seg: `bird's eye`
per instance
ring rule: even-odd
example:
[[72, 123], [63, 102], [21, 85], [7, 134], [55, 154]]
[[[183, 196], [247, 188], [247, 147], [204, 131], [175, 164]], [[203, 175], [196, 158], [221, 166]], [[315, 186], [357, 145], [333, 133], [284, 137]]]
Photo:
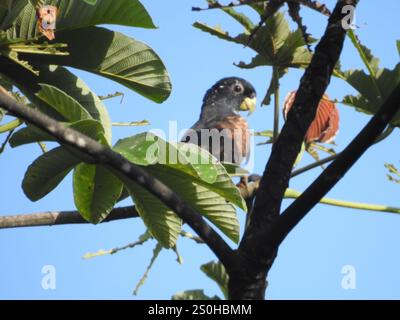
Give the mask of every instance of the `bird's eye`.
[[236, 84], [234, 87], [234, 91], [238, 93], [242, 93], [244, 90], [243, 86], [239, 84]]

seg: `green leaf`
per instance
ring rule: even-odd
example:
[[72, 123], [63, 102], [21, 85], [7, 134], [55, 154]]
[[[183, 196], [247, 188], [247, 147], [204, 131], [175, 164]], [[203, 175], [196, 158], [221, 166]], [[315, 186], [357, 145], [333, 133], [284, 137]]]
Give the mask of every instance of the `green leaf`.
[[38, 75], [38, 71], [33, 68], [28, 61], [21, 59], [18, 53], [19, 52], [17, 52], [10, 50], [1, 50], [0, 53], [0, 55], [3, 55], [15, 63], [24, 68], [28, 71], [36, 75]]
[[86, 109], [93, 119], [100, 121], [104, 129], [107, 140], [110, 145], [111, 141], [111, 123], [108, 112], [103, 103], [96, 94], [92, 92], [88, 86], [79, 78], [63, 67], [51, 66], [44, 66], [34, 65], [35, 69], [39, 71], [39, 76], [36, 76], [17, 66], [8, 64], [2, 64], [2, 68], [0, 72], [4, 74], [7, 78], [11, 82], [20, 89], [23, 94], [38, 108], [49, 116], [58, 120], [62, 120], [58, 113], [46, 103], [35, 95], [41, 90], [40, 84], [44, 84], [56, 87], [75, 100]]
[[[284, 40], [283, 44], [279, 48], [276, 54], [276, 61], [275, 66], [277, 65], [281, 68], [289, 67], [296, 68], [306, 68], [309, 64], [311, 62], [312, 54], [306, 47], [306, 44], [301, 30], [297, 29], [296, 31], [290, 32]], [[315, 39], [310, 39], [310, 43], [315, 42]]]
[[251, 173], [250, 172], [240, 167], [239, 165], [231, 163], [222, 163], [226, 171], [230, 176], [235, 176], [233, 177], [240, 176], [238, 177], [247, 176]]
[[[193, 183], [190, 177], [179, 171], [175, 170], [163, 165], [152, 165], [144, 168], [151, 174], [166, 184], [182, 197], [182, 198], [206, 217], [218, 227], [229, 237], [236, 242], [239, 240], [239, 225], [237, 219], [235, 208], [224, 199], [215, 193], [200, 185]], [[165, 247], [170, 248], [174, 246], [177, 240], [181, 230], [182, 223], [181, 219], [177, 216], [157, 198], [132, 181], [121, 178], [129, 191], [138, 211], [146, 226], [155, 238]]]
[[[363, 70], [336, 71], [335, 75], [348, 83], [360, 93], [357, 95], [348, 95], [343, 98], [342, 103], [349, 106], [353, 107], [358, 111], [370, 114], [375, 114], [393, 91], [400, 83], [400, 63], [395, 66], [393, 70], [379, 67], [379, 61], [366, 46], [362, 45], [360, 41], [352, 30], [348, 34], [353, 44], [357, 50], [368, 72], [368, 73]], [[399, 111], [391, 122], [391, 126], [400, 126], [400, 113]]]
[[394, 182], [400, 184], [400, 171], [392, 164], [385, 164], [386, 169], [389, 171], [389, 174], [387, 174], [387, 179], [388, 177], [389, 181]]
[[[155, 141], [155, 136], [149, 133], [145, 133], [121, 140], [115, 145], [114, 150], [122, 154], [129, 160], [139, 165], [144, 165], [147, 171], [167, 185], [212, 222], [236, 243], [239, 238], [239, 226], [235, 208], [227, 200], [245, 210], [246, 205], [239, 191], [230, 178], [222, 164], [218, 163], [211, 163], [207, 164], [191, 163], [190, 159], [198, 159], [200, 153], [212, 157], [205, 150], [201, 150], [197, 147], [188, 145], [192, 155], [188, 158], [173, 145], [166, 142], [160, 138]], [[172, 220], [171, 211], [158, 200], [136, 185], [131, 185], [124, 181], [136, 204], [140, 201], [146, 202], [140, 206], [144, 209], [139, 211], [146, 225], [155, 237], [167, 247], [173, 246], [181, 228], [170, 229], [165, 217]], [[149, 200], [154, 204], [154, 208], [150, 208]], [[173, 227], [178, 225], [178, 220], [174, 221]], [[143, 201], [143, 197], [147, 197], [147, 202]], [[173, 161], [179, 159], [184, 162]]]
[[165, 164], [199, 178], [208, 183], [215, 183], [217, 176], [217, 169], [212, 161], [213, 159], [209, 153], [191, 144], [181, 144], [177, 146], [167, 142], [151, 133], [144, 133], [120, 140], [115, 144], [115, 149], [131, 161], [137, 164], [146, 165], [158, 163]]
[[218, 27], [212, 27], [207, 25], [207, 24], [199, 22], [195, 22], [192, 26], [204, 32], [206, 32], [223, 40], [240, 44], [245, 45], [245, 44], [248, 39], [247, 37], [238, 37], [240, 36], [234, 37], [232, 36], [227, 32]]
[[[74, 29], [103, 24], [114, 24], [134, 27], [155, 28], [151, 18], [139, 0], [102, 0], [93, 5], [90, 5], [81, 0], [70, 0], [66, 1], [60, 0], [49, 0], [46, 4], [54, 5], [58, 8], [57, 23], [57, 30]], [[37, 29], [36, 7], [26, 0], [13, 0], [14, 4], [12, 10], [7, 16], [3, 22], [3, 27], [10, 26], [8, 32], [11, 36], [31, 40], [40, 35]]]
[[203, 290], [197, 289], [199, 290], [189, 290], [177, 293], [171, 297], [171, 300], [222, 300], [217, 296], [216, 295], [212, 297], [206, 295]]
[[152, 236], [156, 238], [163, 247], [171, 248], [175, 245], [181, 230], [182, 224], [182, 220], [162, 203], [161, 203], [159, 199], [132, 181], [121, 176], [119, 176], [128, 190], [135, 204], [137, 210], [142, 219]]
[[0, 2], [1, 9], [0, 12], [0, 19], [1, 23], [0, 24], [0, 29], [4, 30], [10, 27], [18, 15], [27, 3], [26, 0], [6, 0]]
[[[28, 126], [14, 133], [11, 138], [9, 142], [13, 148], [26, 144], [39, 142], [50, 141], [56, 141], [53, 136], [36, 127], [32, 125], [28, 125]], [[99, 121], [95, 120], [83, 120], [73, 123], [64, 123], [65, 126], [78, 131], [98, 141], [104, 136], [104, 129]]]
[[228, 285], [229, 277], [226, 271], [224, 266], [219, 262], [214, 262], [212, 261], [208, 263], [201, 266], [201, 270], [211, 279], [217, 283], [223, 294], [226, 300], [227, 298], [228, 300]]
[[[230, 7], [226, 8], [221, 9], [235, 20], [242, 25], [249, 34], [253, 29], [255, 26], [251, 20], [245, 14], [237, 12], [237, 11], [232, 8], [228, 8]], [[216, 1], [212, 0], [207, 0], [209, 4], [216, 3]]]
[[362, 60], [372, 76], [376, 76], [376, 74], [379, 70], [379, 68], [380, 60], [374, 56], [373, 55], [371, 50], [365, 46], [361, 44], [355, 33], [351, 28], [347, 33], [347, 34], [351, 40], [354, 46], [357, 50]]
[[206, 151], [192, 144], [180, 144], [176, 146], [167, 142], [160, 138], [150, 133], [144, 133], [120, 140], [114, 147], [115, 150], [123, 155], [129, 160], [138, 165], [146, 165], [159, 163], [184, 173], [195, 179], [195, 182], [213, 191], [240, 208], [246, 211], [246, 205], [238, 189], [232, 181], [223, 164], [211, 160], [212, 156]]
[[99, 223], [104, 220], [113, 208], [121, 194], [123, 186], [119, 179], [114, 176], [108, 169], [100, 165], [93, 165], [84, 163], [80, 163], [74, 170], [73, 181], [74, 199], [76, 207], [83, 218], [88, 221], [95, 224]]
[[22, 187], [25, 194], [31, 201], [36, 201], [42, 198], [56, 188], [65, 177], [80, 161], [79, 159], [74, 156], [63, 147], [58, 147], [45, 153], [36, 159], [28, 168], [26, 172], [22, 183]]
[[159, 161], [159, 152], [164, 149], [158, 143], [158, 137], [157, 137], [150, 133], [142, 133], [137, 135], [119, 140], [117, 142], [114, 147], [114, 150], [120, 153], [130, 161], [136, 164], [144, 166], [155, 163]]
[[194, 179], [181, 171], [169, 167], [164, 165], [154, 165], [146, 168], [151, 174], [163, 182], [178, 194], [183, 199], [203, 215], [224, 233], [229, 238], [236, 243], [238, 243], [240, 234], [239, 225], [236, 212], [235, 207], [224, 198], [214, 191], [215, 187], [207, 186], [199, 182], [199, 179]]
[[91, 116], [88, 111], [83, 108], [76, 100], [59, 89], [53, 86], [48, 85], [44, 84], [40, 84], [42, 89], [36, 94], [38, 97], [56, 110], [63, 118], [69, 122], [75, 122], [77, 121], [91, 119]]
[[[356, 110], [369, 114], [375, 114], [392, 92], [400, 83], [400, 63], [393, 70], [385, 69], [379, 69], [375, 77], [371, 76], [360, 70], [352, 70], [342, 73], [345, 80], [359, 92], [359, 95], [355, 96], [351, 95], [345, 96], [342, 102], [346, 105], [356, 108]], [[391, 125], [400, 127], [400, 113], [399, 111], [391, 122]]]
[[143, 43], [134, 39], [128, 37], [120, 33], [97, 27], [89, 27], [76, 30], [65, 31], [58, 33], [57, 40], [68, 45], [69, 56], [62, 56], [44, 55], [40, 56], [25, 54], [23, 56], [31, 61], [35, 61], [40, 64], [50, 64], [70, 66], [97, 74], [103, 76], [119, 83], [156, 102], [160, 103], [167, 99], [171, 91], [171, 84], [166, 69], [159, 57], [150, 47]]

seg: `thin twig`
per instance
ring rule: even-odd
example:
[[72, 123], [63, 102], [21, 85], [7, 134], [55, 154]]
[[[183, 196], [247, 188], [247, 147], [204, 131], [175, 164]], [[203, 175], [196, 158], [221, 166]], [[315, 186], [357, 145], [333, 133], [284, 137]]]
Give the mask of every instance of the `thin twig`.
[[143, 235], [140, 236], [138, 240], [132, 243], [130, 243], [124, 246], [118, 247], [108, 250], [100, 250], [94, 253], [88, 253], [83, 256], [83, 259], [90, 259], [96, 257], [107, 255], [111, 255], [127, 249], [135, 248], [137, 246], [142, 245], [153, 237], [151, 235], [147, 230]]
[[163, 248], [161, 244], [157, 242], [157, 244], [153, 251], [153, 255], [151, 260], [145, 272], [137, 284], [133, 293], [135, 295], [137, 295], [140, 288], [145, 282], [151, 269], [159, 254]]
[[199, 244], [204, 244], [204, 241], [200, 238], [190, 233], [183, 230], [180, 233], [181, 236], [192, 240]]

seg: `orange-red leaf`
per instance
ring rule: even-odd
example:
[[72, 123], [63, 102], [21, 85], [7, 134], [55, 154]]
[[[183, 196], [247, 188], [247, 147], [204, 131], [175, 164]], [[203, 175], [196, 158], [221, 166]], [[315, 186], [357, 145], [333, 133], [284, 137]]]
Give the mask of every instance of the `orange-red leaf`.
[[[333, 141], [337, 134], [339, 130], [339, 113], [335, 103], [332, 102], [325, 93], [318, 106], [316, 116], [309, 128], [305, 136], [305, 142], [307, 143], [318, 142], [329, 143]], [[284, 103], [283, 109], [283, 113], [285, 120], [289, 111], [293, 104], [296, 96], [296, 91], [291, 91], [287, 96]]]

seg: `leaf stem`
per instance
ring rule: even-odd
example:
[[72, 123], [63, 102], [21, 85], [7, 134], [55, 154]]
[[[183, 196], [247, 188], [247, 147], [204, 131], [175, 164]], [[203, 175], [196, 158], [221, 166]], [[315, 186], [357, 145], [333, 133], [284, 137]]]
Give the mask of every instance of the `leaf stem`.
[[23, 121], [19, 119], [16, 119], [10, 122], [0, 126], [0, 134], [3, 133], [16, 129], [18, 127], [23, 124]]
[[[387, 206], [383, 205], [371, 204], [355, 202], [346, 201], [329, 198], [322, 198], [319, 202], [327, 205], [347, 208], [363, 210], [372, 211], [392, 213], [396, 214], [400, 214], [400, 208]], [[291, 199], [297, 199], [302, 194], [296, 190], [288, 189], [287, 190], [284, 197]]]

